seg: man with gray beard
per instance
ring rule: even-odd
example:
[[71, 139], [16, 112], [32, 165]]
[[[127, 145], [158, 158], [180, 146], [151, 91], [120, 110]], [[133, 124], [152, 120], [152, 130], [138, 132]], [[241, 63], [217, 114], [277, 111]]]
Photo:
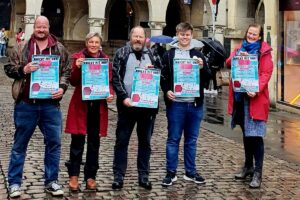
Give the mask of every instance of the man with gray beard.
[[146, 68], [152, 67], [161, 69], [162, 65], [159, 56], [145, 47], [146, 37], [145, 31], [142, 27], [138, 26], [132, 29], [130, 33], [130, 40], [127, 45], [117, 50], [116, 54], [113, 60], [113, 86], [117, 96], [118, 119], [116, 133], [116, 140], [114, 150], [113, 172], [114, 176], [114, 180], [112, 186], [113, 189], [121, 189], [123, 186], [123, 182], [127, 167], [128, 144], [134, 127], [137, 123], [138, 151], [137, 162], [139, 186], [149, 190], [152, 190], [152, 185], [149, 179], [149, 171], [150, 167], [149, 163], [151, 151], [151, 138], [155, 119], [158, 109], [133, 107], [130, 97], [131, 97], [133, 77], [135, 67]]

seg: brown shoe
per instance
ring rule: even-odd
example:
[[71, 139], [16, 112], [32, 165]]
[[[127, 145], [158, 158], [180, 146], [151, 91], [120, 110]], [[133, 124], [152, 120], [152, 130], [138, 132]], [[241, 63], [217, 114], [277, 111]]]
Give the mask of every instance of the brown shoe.
[[86, 189], [89, 190], [96, 190], [97, 186], [97, 184], [95, 180], [91, 178], [89, 178], [86, 183]]
[[69, 181], [69, 189], [72, 191], [78, 191], [79, 187], [78, 180], [78, 176], [70, 176]]

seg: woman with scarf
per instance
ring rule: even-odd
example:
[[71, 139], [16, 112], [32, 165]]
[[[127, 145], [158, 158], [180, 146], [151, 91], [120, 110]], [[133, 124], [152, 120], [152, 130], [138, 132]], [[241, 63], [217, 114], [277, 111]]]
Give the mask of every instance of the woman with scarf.
[[[84, 180], [86, 183], [86, 189], [91, 190], [96, 190], [96, 174], [99, 167], [99, 158], [100, 136], [107, 136], [108, 120], [108, 111], [107, 102], [111, 102], [113, 99], [113, 91], [111, 83], [110, 86], [110, 94], [106, 99], [100, 100], [94, 100], [84, 101], [82, 100], [81, 89], [82, 86], [81, 81], [81, 66], [85, 58], [107, 58], [109, 57], [100, 50], [102, 38], [98, 33], [89, 33], [86, 37], [86, 48], [79, 52], [73, 54], [72, 57], [74, 60], [72, 66], [70, 81], [71, 85], [75, 87], [73, 95], [70, 102], [66, 123], [65, 132], [71, 134], [70, 156], [70, 160], [66, 163], [70, 180], [69, 181], [69, 187], [71, 191], [77, 191], [79, 188], [78, 179], [80, 171], [80, 166], [82, 162], [82, 157], [84, 149], [85, 139], [87, 134], [87, 145], [86, 160], [84, 168]], [[109, 72], [110, 82], [112, 75], [110, 66]]]
[[228, 111], [232, 116], [232, 120], [231, 125], [233, 129], [236, 125], [240, 125], [243, 133], [243, 140], [245, 156], [245, 162], [241, 172], [235, 175], [235, 179], [244, 179], [248, 176], [253, 177], [249, 185], [252, 188], [259, 188], [262, 181], [262, 175], [264, 152], [264, 143], [263, 138], [266, 133], [266, 124], [268, 117], [270, 101], [269, 100], [268, 83], [271, 77], [273, 69], [273, 65], [271, 53], [271, 48], [267, 43], [263, 41], [263, 30], [261, 25], [255, 24], [250, 24], [246, 32], [242, 44], [232, 52], [230, 56], [226, 61], [226, 66], [230, 68], [232, 58], [237, 55], [257, 55], [258, 59], [258, 68], [259, 92], [247, 92], [243, 93], [239, 92], [234, 92], [232, 81], [230, 82], [229, 89]]

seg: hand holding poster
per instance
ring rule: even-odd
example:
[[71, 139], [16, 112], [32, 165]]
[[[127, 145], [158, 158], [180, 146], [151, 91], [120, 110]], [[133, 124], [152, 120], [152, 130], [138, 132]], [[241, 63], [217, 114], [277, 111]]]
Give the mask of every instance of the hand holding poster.
[[31, 73], [30, 88], [29, 98], [42, 99], [48, 99], [52, 97], [52, 93], [58, 90], [59, 88], [59, 61], [60, 57], [56, 55], [33, 55], [32, 58], [32, 62], [36, 63], [37, 67], [39, 68], [35, 71]]
[[105, 58], [87, 58], [83, 61], [82, 66], [82, 100], [91, 100], [104, 99], [109, 96], [109, 59]]
[[133, 77], [132, 92], [131, 97], [132, 105], [136, 107], [155, 108], [159, 107], [158, 106], [159, 87], [160, 83], [160, 70], [156, 69], [135, 68], [134, 74]]
[[199, 66], [196, 60], [194, 59], [174, 59], [173, 63], [174, 69], [174, 93], [176, 97], [198, 97], [200, 96], [199, 87], [200, 80], [199, 71]]
[[248, 55], [246, 56], [236, 56], [232, 58], [232, 63], [231, 74], [234, 92], [257, 92], [259, 91], [258, 70], [258, 60], [256, 55]]

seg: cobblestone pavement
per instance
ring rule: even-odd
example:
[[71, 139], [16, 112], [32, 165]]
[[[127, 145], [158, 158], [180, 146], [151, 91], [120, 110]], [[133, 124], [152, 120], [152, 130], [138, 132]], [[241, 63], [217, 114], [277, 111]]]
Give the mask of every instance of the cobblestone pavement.
[[[280, 159], [270, 155], [266, 155], [265, 159], [263, 175], [263, 183], [261, 189], [249, 189], [248, 185], [249, 181], [236, 181], [233, 177], [235, 172], [240, 169], [243, 162], [243, 149], [241, 144], [232, 140], [215, 133], [202, 128], [200, 137], [198, 141], [198, 151], [197, 162], [198, 170], [206, 179], [206, 184], [200, 186], [192, 183], [188, 183], [183, 180], [183, 154], [181, 145], [178, 170], [178, 181], [172, 186], [168, 188], [163, 188], [160, 184], [165, 174], [165, 143], [167, 135], [166, 131], [167, 127], [165, 113], [161, 110], [157, 117], [156, 124], [152, 140], [151, 172], [150, 179], [153, 184], [153, 189], [149, 191], [140, 188], [137, 183], [136, 157], [137, 149], [136, 135], [133, 133], [129, 148], [129, 158], [127, 174], [126, 174], [124, 187], [122, 191], [114, 191], [111, 189], [112, 177], [112, 171], [113, 149], [115, 139], [114, 134], [116, 122], [116, 112], [110, 110], [109, 117], [109, 132], [108, 137], [101, 139], [100, 156], [100, 167], [97, 177], [97, 192], [88, 192], [84, 190], [83, 176], [80, 177], [81, 184], [81, 191], [77, 193], [70, 193], [68, 189], [68, 177], [67, 170], [63, 163], [68, 159], [70, 139], [69, 135], [63, 133], [62, 142], [62, 153], [60, 167], [61, 170], [59, 180], [64, 187], [65, 193], [63, 197], [54, 198], [45, 193], [43, 189], [43, 165], [44, 147], [42, 135], [38, 129], [32, 138], [28, 148], [24, 171], [24, 178], [22, 187], [23, 191], [22, 195], [20, 199], [67, 199], [72, 200], [83, 199], [87, 200], [94, 199], [191, 199], [203, 199], [211, 200], [226, 199], [230, 200], [237, 199], [243, 200], [258, 199], [282, 199], [286, 200], [295, 199], [300, 199], [300, 166]], [[4, 76], [3, 68], [0, 63], [0, 126], [1, 130], [0, 137], [0, 200], [8, 198], [6, 181], [9, 155], [14, 132], [14, 126], [12, 117], [13, 109], [13, 102], [10, 91], [10, 87], [11, 81]], [[73, 90], [70, 89], [62, 102], [62, 110], [65, 117], [70, 96]]]

